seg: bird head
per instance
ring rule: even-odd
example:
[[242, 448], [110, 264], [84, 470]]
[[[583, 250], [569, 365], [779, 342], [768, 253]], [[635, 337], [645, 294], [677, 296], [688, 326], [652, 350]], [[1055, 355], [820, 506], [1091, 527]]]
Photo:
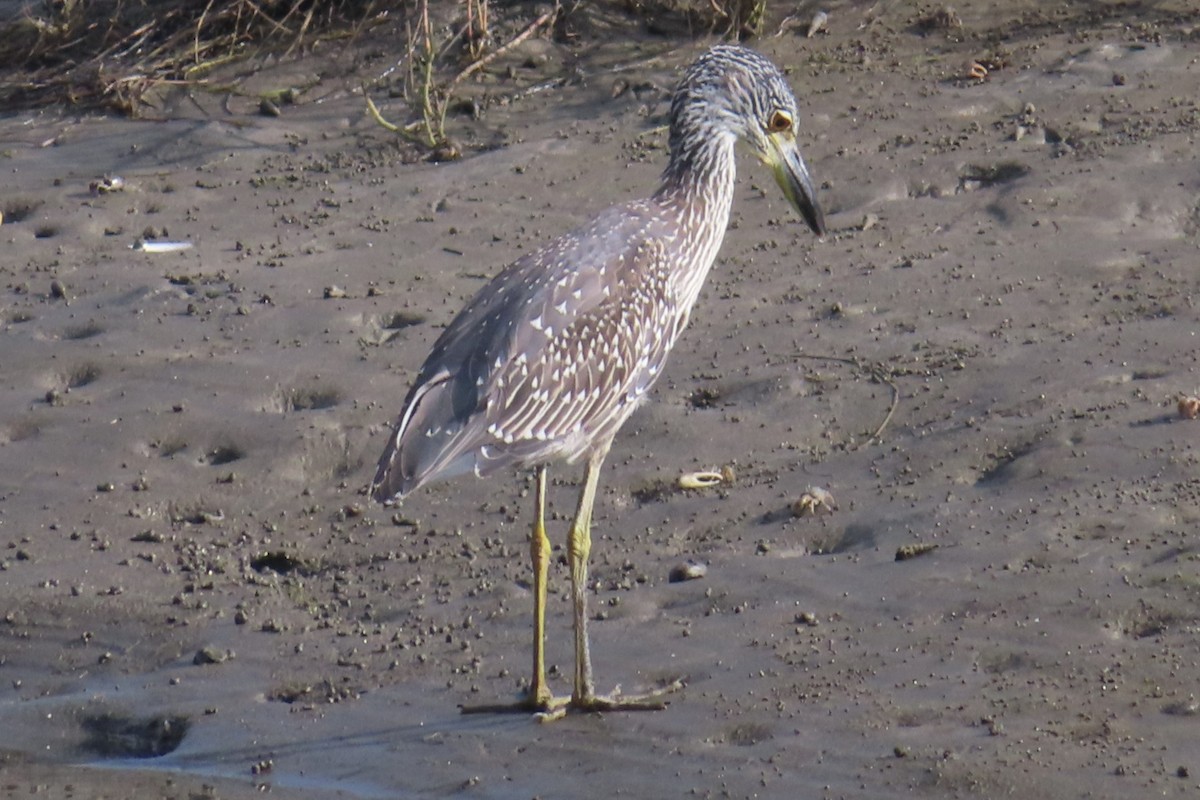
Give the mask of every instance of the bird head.
[[797, 145], [796, 130], [799, 116], [795, 97], [779, 69], [765, 57], [750, 49], [734, 45], [717, 45], [696, 60], [687, 70], [672, 101], [672, 116], [677, 122], [671, 132], [673, 150], [685, 136], [733, 136], [746, 143], [759, 160], [770, 167], [785, 196], [814, 232], [821, 236], [825, 231], [824, 218], [809, 171]]

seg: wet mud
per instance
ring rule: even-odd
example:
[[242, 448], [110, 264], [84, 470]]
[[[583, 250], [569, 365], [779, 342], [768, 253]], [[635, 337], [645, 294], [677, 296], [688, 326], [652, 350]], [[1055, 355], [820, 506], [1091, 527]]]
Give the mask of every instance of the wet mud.
[[[527, 474], [438, 484], [387, 510], [364, 495], [389, 425], [432, 342], [464, 301], [503, 264], [610, 203], [652, 191], [665, 160], [665, 112], [676, 74], [706, 43], [653, 37], [529, 45], [471, 90], [483, 110], [450, 123], [469, 157], [451, 164], [421, 163], [369, 118], [356, 87], [396, 60], [379, 41], [359, 53], [262, 66], [255, 81], [311, 87], [274, 117], [247, 100], [166, 94], [156, 116], [138, 121], [42, 111], [0, 117], [0, 251], [0, 794], [12, 797], [559, 797], [1194, 797], [1200, 790], [1197, 628], [1200, 624], [1200, 423], [1180, 413], [1179, 398], [1200, 393], [1200, 108], [1200, 15], [1186, 3], [965, 4], [945, 10], [834, 3], [820, 33], [779, 19], [757, 46], [786, 68], [801, 103], [800, 139], [828, 216], [829, 235], [814, 241], [757, 162], [742, 160], [727, 242], [664, 377], [615, 442], [597, 496], [590, 603], [597, 688], [633, 692], [685, 681], [664, 712], [573, 716], [547, 727], [520, 715], [459, 715], [459, 706], [515, 698], [528, 679], [532, 603], [526, 541], [534, 487]], [[580, 475], [551, 468], [552, 565], [548, 653], [552, 689], [568, 694], [572, 667], [564, 538]], [[679, 489], [681, 474], [728, 474], [707, 488]], [[184, 250], [133, 249], [137, 242], [190, 242]], [[89, 185], [114, 174], [124, 185], [100, 192]]]

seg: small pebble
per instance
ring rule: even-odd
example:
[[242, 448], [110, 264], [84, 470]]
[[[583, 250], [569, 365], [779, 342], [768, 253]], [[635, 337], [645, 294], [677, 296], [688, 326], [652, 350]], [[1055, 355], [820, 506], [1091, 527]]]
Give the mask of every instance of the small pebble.
[[204, 647], [196, 653], [193, 659], [193, 664], [198, 665], [219, 664], [233, 657], [232, 651], [223, 651], [213, 646], [209, 645]]
[[699, 579], [705, 577], [707, 573], [707, 565], [689, 561], [672, 567], [669, 573], [669, 582], [674, 583]]

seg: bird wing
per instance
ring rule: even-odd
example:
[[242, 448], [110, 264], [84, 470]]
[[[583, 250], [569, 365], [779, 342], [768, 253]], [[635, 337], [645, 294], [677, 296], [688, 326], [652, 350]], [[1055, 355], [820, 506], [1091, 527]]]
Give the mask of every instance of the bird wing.
[[[550, 301], [538, 316], [528, 320], [513, 340], [510, 360], [494, 375], [495, 397], [484, 412], [489, 435], [508, 445], [526, 442], [570, 442], [603, 428], [608, 416], [638, 399], [649, 389], [666, 354], [667, 336], [660, 336], [655, 312], [670, 306], [664, 245], [659, 240], [645, 240], [632, 246], [589, 277], [588, 286], [554, 286], [571, 293], [569, 299], [561, 297], [562, 291], [551, 291]], [[592, 299], [583, 310], [572, 310], [572, 305], [590, 294]]]
[[515, 261], [481, 290], [440, 335], [413, 386], [379, 465], [372, 492], [379, 500], [403, 495], [431, 479], [473, 471], [482, 474], [511, 463], [526, 463], [555, 455], [567, 457], [606, 416], [636, 400], [650, 388], [678, 330], [660, 336], [651, 310], [669, 307], [668, 230], [647, 204], [635, 203], [612, 208], [587, 225]]

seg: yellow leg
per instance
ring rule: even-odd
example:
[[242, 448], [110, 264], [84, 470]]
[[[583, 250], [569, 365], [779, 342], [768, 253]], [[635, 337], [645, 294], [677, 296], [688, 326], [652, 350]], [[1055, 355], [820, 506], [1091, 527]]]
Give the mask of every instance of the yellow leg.
[[574, 616], [575, 650], [575, 671], [572, 704], [579, 705], [591, 702], [595, 696], [587, 628], [587, 587], [588, 561], [591, 547], [590, 526], [595, 495], [602, 462], [606, 452], [600, 452], [589, 459], [575, 517], [569, 534], [568, 549]]
[[587, 626], [587, 586], [588, 560], [591, 546], [590, 525], [601, 466], [608, 450], [607, 446], [594, 453], [589, 459], [575, 517], [569, 534], [568, 547], [574, 615], [575, 649], [574, 688], [570, 699], [553, 697], [546, 682], [544, 649], [548, 570], [551, 548], [545, 531], [544, 516], [547, 472], [544, 466], [537, 469], [537, 507], [530, 540], [534, 579], [534, 620], [533, 673], [529, 695], [517, 703], [462, 707], [463, 713], [492, 713], [516, 711], [535, 711], [544, 722], [559, 719], [571, 709], [586, 711], [657, 710], [666, 707], [662, 696], [683, 687], [680, 679], [657, 691], [643, 696], [596, 696], [594, 689]]
[[592, 454], [588, 461], [584, 481], [575, 517], [568, 539], [568, 555], [571, 577], [575, 638], [575, 684], [568, 707], [556, 707], [541, 716], [543, 720], [557, 719], [565, 714], [568, 708], [591, 712], [637, 710], [660, 710], [666, 706], [661, 696], [682, 687], [682, 680], [678, 680], [661, 690], [641, 696], [596, 696], [594, 689], [587, 624], [587, 589], [588, 561], [591, 545], [590, 527], [596, 491], [602, 463], [609, 449], [605, 446]]
[[548, 570], [551, 551], [551, 545], [545, 530], [544, 517], [547, 471], [544, 465], [537, 468], [536, 509], [535, 520], [530, 539], [531, 557], [534, 573], [534, 594], [535, 598], [534, 617], [533, 668], [530, 690], [530, 701], [539, 708], [548, 708], [552, 697], [546, 678], [544, 649]]
[[531, 682], [528, 696], [515, 703], [462, 706], [462, 713], [540, 712], [549, 712], [566, 704], [566, 699], [554, 699], [546, 680], [545, 659], [544, 650], [548, 571], [551, 552], [551, 545], [545, 530], [545, 505], [547, 478], [547, 468], [543, 465], [536, 470], [536, 504], [534, 521], [530, 536], [530, 551], [533, 570], [534, 602], [534, 633]]

